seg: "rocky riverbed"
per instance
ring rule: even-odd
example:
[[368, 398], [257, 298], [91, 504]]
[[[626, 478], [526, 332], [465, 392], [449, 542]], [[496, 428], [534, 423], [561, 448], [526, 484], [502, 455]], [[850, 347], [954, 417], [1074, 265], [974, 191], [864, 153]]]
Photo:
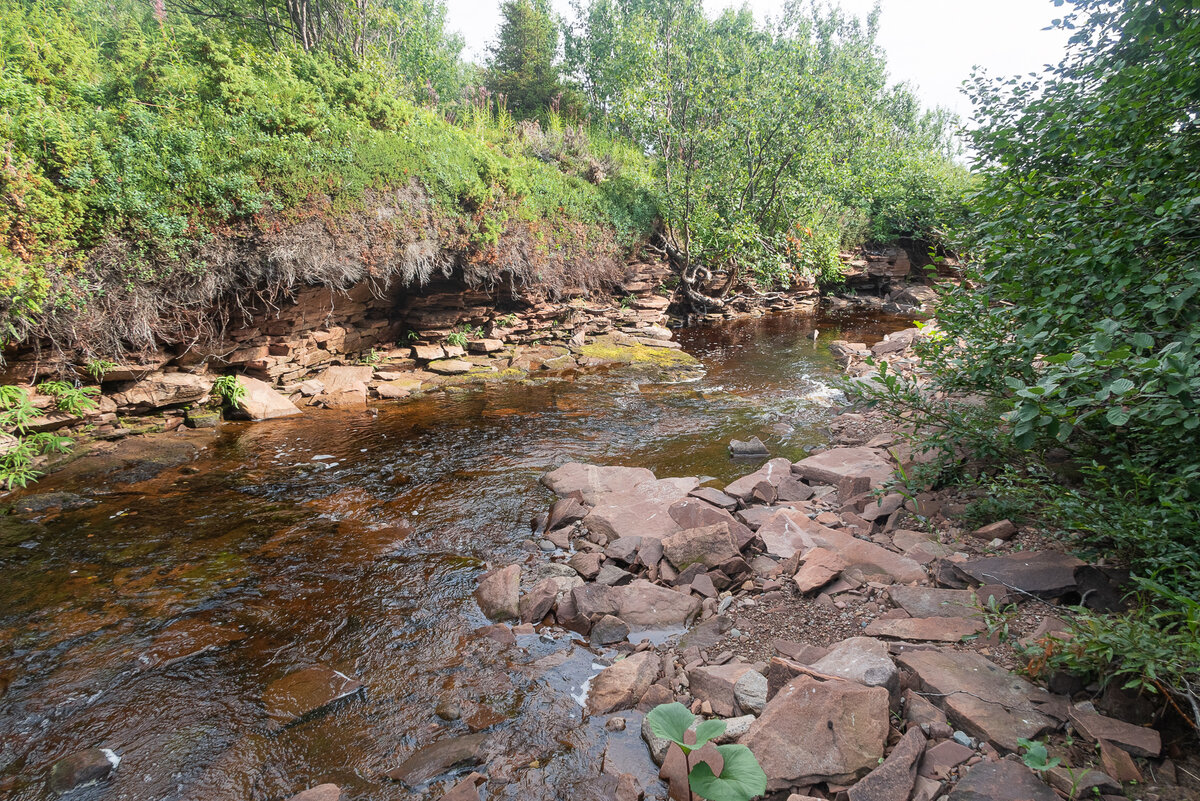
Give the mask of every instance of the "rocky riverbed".
[[[1, 541], [11, 612], [0, 621], [0, 712], [11, 735], [0, 749], [2, 792], [26, 800], [78, 785], [74, 798], [433, 799], [667, 798], [673, 771], [663, 743], [643, 734], [645, 711], [669, 700], [729, 722], [727, 737], [750, 745], [768, 773], [773, 798], [926, 799], [1051, 798], [1074, 781], [1063, 769], [1040, 778], [1014, 758], [1017, 737], [1046, 738], [1099, 793], [1187, 799], [1194, 763], [1171, 733], [1146, 727], [1121, 695], [1056, 684], [1048, 691], [1011, 671], [1024, 664], [1013, 645], [1052, 635], [1067, 607], [1107, 569], [1065, 556], [1036, 531], [996, 522], [978, 531], [958, 523], [965, 497], [891, 492], [890, 473], [915, 458], [881, 420], [853, 411], [830, 418], [818, 402], [831, 396], [812, 371], [831, 343], [853, 373], [871, 351], [905, 370], [915, 332], [889, 321], [882, 330], [829, 323], [820, 345], [782, 319], [681, 341], [706, 366], [705, 378], [691, 384], [588, 384], [589, 378], [524, 386], [447, 388], [371, 413], [344, 409], [218, 432], [176, 433], [150, 462], [117, 454], [83, 459], [21, 499]], [[981, 607], [995, 600], [1011, 636], [993, 636]], [[741, 336], [766, 324], [772, 339]]]

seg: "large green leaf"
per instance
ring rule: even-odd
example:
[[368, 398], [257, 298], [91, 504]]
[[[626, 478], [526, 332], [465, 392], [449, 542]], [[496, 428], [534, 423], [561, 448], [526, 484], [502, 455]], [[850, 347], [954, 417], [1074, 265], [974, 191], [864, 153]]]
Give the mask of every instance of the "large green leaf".
[[696, 750], [709, 741], [724, 734], [727, 728], [726, 721], [714, 719], [702, 722], [696, 729], [696, 744], [693, 746]]
[[709, 801], [747, 801], [765, 793], [767, 782], [766, 775], [751, 751], [746, 746], [733, 744], [716, 747], [724, 762], [720, 776], [714, 775], [708, 764], [702, 762], [694, 767], [689, 777], [692, 792]]
[[695, 720], [695, 716], [682, 704], [676, 702], [657, 706], [646, 715], [654, 736], [676, 743], [687, 753], [695, 747], [684, 744], [685, 733]]

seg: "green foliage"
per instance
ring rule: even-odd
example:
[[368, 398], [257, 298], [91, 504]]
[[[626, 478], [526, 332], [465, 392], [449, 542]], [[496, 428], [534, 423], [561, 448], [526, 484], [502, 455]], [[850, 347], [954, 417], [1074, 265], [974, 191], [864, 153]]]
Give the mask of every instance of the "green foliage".
[[[28, 393], [24, 388], [11, 385], [0, 385], [0, 430], [7, 432], [0, 440], [0, 484], [7, 490], [25, 486], [41, 474], [32, 466], [39, 455], [68, 452], [73, 444], [71, 438], [47, 432], [30, 433], [26, 426], [34, 418], [42, 414], [31, 402]], [[61, 404], [66, 397], [66, 403], [73, 407], [79, 404], [93, 403], [86, 395], [62, 393], [56, 396]]]
[[990, 596], [986, 603], [976, 602], [978, 612], [973, 616], [984, 624], [984, 632], [966, 636], [963, 640], [974, 640], [982, 636], [1002, 643], [1008, 641], [1011, 635], [1010, 628], [1015, 621], [1019, 610], [1016, 603], [1001, 604], [995, 596]]
[[1024, 750], [1021, 761], [1030, 769], [1039, 772], [1043, 772], [1058, 766], [1063, 761], [1057, 757], [1051, 758], [1045, 743], [1041, 741], [1034, 741], [1024, 738], [1018, 738], [1017, 743], [1020, 748]]
[[1162, 696], [1200, 733], [1200, 601], [1148, 579], [1138, 578], [1136, 582], [1139, 594], [1131, 611], [1121, 614], [1101, 614], [1079, 607], [1070, 618], [1070, 637], [1051, 642], [1047, 653], [1035, 655], [1038, 664], [1063, 669], [1137, 692]]
[[488, 89], [504, 97], [507, 106], [518, 118], [526, 119], [546, 114], [561, 95], [558, 71], [555, 61], [558, 47], [558, 29], [552, 17], [549, 0], [506, 0], [501, 5], [501, 25], [488, 68]]
[[93, 396], [99, 395], [99, 389], [95, 387], [78, 387], [63, 381], [51, 381], [42, 383], [37, 386], [38, 391], [55, 399], [55, 405], [58, 410], [77, 415], [89, 410], [96, 408], [97, 403]]
[[891, 375], [866, 392], [895, 413], [907, 407], [926, 425], [925, 446], [939, 451], [946, 466], [971, 456], [1014, 465], [1010, 493], [1083, 548], [1124, 559], [1141, 586], [1136, 610], [1123, 616], [1080, 612], [1073, 639], [1054, 653], [1063, 665], [1102, 677], [1118, 677], [1129, 686], [1162, 692], [1200, 724], [1195, 601], [1200, 585], [1200, 307], [1200, 126], [1194, 108], [1200, 80], [1193, 65], [1200, 48], [1200, 16], [1187, 0], [1055, 0], [1068, 11], [1053, 24], [1072, 32], [1068, 56], [1039, 75], [974, 81], [977, 126], [970, 134], [981, 176], [968, 243], [978, 263], [967, 286], [945, 296], [937, 314], [942, 335], [918, 346], [932, 379], [922, 388]]
[[445, 339], [446, 343], [456, 347], [465, 348], [467, 344], [467, 334], [462, 331], [454, 331], [447, 335]]
[[890, 240], [902, 235], [937, 241], [944, 229], [961, 225], [967, 173], [948, 159], [953, 121], [945, 112], [922, 114], [911, 90], [887, 87], [885, 63], [875, 41], [875, 16], [863, 23], [838, 11], [812, 11], [793, 3], [775, 26], [757, 25], [749, 8], [708, 19], [699, 0], [646, 0], [628, 3], [594, 0], [579, 9], [565, 47], [569, 68], [587, 96], [614, 129], [628, 134], [662, 159], [657, 175], [668, 238], [686, 266], [752, 271], [763, 283], [837, 279], [839, 249], [868, 239]]
[[221, 400], [223, 404], [235, 408], [246, 395], [246, 390], [235, 375], [225, 375], [217, 378], [213, 383], [212, 394]]
[[[721, 775], [715, 775], [706, 763], [700, 762], [690, 767], [688, 778], [691, 793], [710, 801], [746, 801], [766, 793], [766, 776], [750, 749], [745, 746], [734, 744], [715, 746], [724, 761]], [[726, 722], [714, 719], [702, 722], [695, 728], [695, 742], [690, 745], [684, 743], [686, 733], [696, 721], [696, 717], [681, 703], [658, 705], [647, 714], [647, 719], [655, 736], [666, 740], [680, 748], [686, 757], [725, 732]]]
[[107, 373], [118, 366], [116, 363], [102, 359], [93, 359], [88, 361], [85, 366], [85, 370], [96, 382], [101, 382]]
[[[597, 184], [571, 174], [529, 152], [522, 138], [492, 112], [460, 115], [461, 72], [455, 43], [441, 29], [445, 5], [434, 0], [399, 0], [385, 9], [365, 4], [363, 13], [400, 14], [384, 37], [345, 48], [330, 40], [313, 47], [271, 38], [270, 26], [247, 23], [274, 7], [224, 5], [214, 19], [197, 12], [207, 6], [167, 7], [165, 21], [156, 18], [148, 4], [2, 0], [0, 8], [0, 137], [6, 142], [0, 189], [0, 342], [13, 343], [61, 318], [60, 337], [80, 336], [69, 321], [100, 299], [120, 306], [119, 297], [146, 287], [204, 287], [214, 274], [208, 255], [225, 236], [268, 233], [315, 212], [334, 217], [360, 209], [368, 193], [419, 184], [432, 199], [449, 248], [457, 248], [488, 272], [501, 270], [498, 243], [520, 225], [529, 229], [527, 251], [546, 259], [565, 250], [554, 237], [565, 230], [586, 249], [607, 238], [626, 245], [648, 233], [657, 213], [646, 156], [598, 130], [588, 144], [621, 166], [618, 177]], [[144, 332], [154, 320], [114, 334], [133, 346], [155, 344]], [[84, 336], [91, 351], [109, 355], [114, 343]], [[433, 99], [441, 94], [460, 125], [448, 122]]]

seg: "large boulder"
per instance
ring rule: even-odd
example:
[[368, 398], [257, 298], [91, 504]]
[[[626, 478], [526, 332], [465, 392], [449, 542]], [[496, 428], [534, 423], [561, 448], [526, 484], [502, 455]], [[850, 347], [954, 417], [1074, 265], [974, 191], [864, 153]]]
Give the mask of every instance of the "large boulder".
[[564, 605], [573, 608], [573, 621], [563, 623], [587, 634], [591, 626], [607, 615], [618, 617], [630, 627], [631, 632], [658, 631], [687, 627], [700, 612], [701, 602], [694, 596], [654, 584], [643, 578], [622, 586], [608, 586], [597, 584], [588, 584], [574, 588], [570, 593], [570, 604], [560, 605], [560, 616]]
[[241, 414], [251, 420], [259, 421], [301, 414], [300, 410], [286, 397], [277, 391], [267, 382], [247, 376], [238, 376], [238, 382], [245, 390], [245, 395], [239, 400], [237, 405]]
[[513, 564], [484, 574], [480, 579], [475, 594], [481, 609], [489, 619], [500, 621], [518, 617], [520, 613], [519, 589], [521, 570], [520, 565]]
[[871, 687], [884, 687], [893, 698], [898, 694], [900, 686], [899, 672], [890, 656], [888, 647], [885, 643], [870, 637], [853, 637], [835, 644], [826, 655], [811, 665], [814, 670], [824, 674], [838, 676]]
[[626, 493], [603, 493], [595, 496], [596, 505], [582, 522], [590, 531], [601, 534], [611, 540], [627, 537], [650, 537], [662, 539], [681, 529], [668, 512], [670, 503], [635, 492]]
[[195, 403], [202, 401], [208, 397], [213, 383], [210, 379], [201, 376], [183, 372], [162, 373], [157, 371], [142, 379], [123, 385], [111, 397], [120, 409], [143, 411], [176, 405]]
[[316, 379], [324, 386], [323, 392], [316, 397], [320, 403], [329, 408], [350, 409], [366, 407], [368, 384], [372, 379], [374, 370], [369, 366], [335, 365], [325, 369]]
[[1037, 709], [1036, 702], [1048, 702], [1052, 696], [1022, 678], [1002, 669], [983, 656], [973, 652], [942, 649], [903, 652], [897, 658], [901, 666], [913, 673], [921, 689], [929, 699], [943, 708], [951, 722], [969, 734], [986, 740], [997, 748], [1012, 752], [1018, 751], [1018, 738], [1034, 739], [1056, 727], [1056, 723]]
[[850, 448], [835, 448], [799, 461], [792, 465], [791, 470], [806, 480], [837, 486], [845, 479], [864, 483], [870, 488], [882, 485], [892, 477], [894, 466], [876, 450], [864, 447], [852, 447]]
[[665, 537], [662, 541], [664, 555], [680, 573], [693, 564], [701, 564], [709, 568], [717, 567], [740, 555], [740, 551], [732, 536], [729, 525], [723, 522], [717, 524], [683, 530]]
[[732, 662], [727, 664], [695, 667], [688, 671], [688, 681], [691, 694], [696, 698], [710, 703], [713, 713], [723, 718], [737, 715], [739, 710], [735, 696], [735, 685], [742, 676], [753, 671], [753, 667], [745, 663]]
[[634, 707], [657, 678], [660, 667], [659, 657], [651, 651], [643, 651], [619, 660], [592, 679], [588, 693], [587, 706], [589, 714], [600, 715], [615, 711]]
[[595, 496], [602, 493], [621, 492], [629, 492], [641, 484], [656, 481], [654, 473], [646, 468], [599, 466], [575, 462], [570, 462], [548, 473], [541, 478], [541, 483], [558, 495], [564, 497], [577, 491], [585, 503], [591, 504]]
[[794, 678], [772, 698], [741, 742], [753, 751], [768, 776], [768, 790], [772, 792], [823, 782], [846, 784], [856, 780], [878, 765], [883, 756], [889, 725], [888, 691], [879, 687], [866, 687], [850, 681], [819, 681], [806, 675]]
[[263, 695], [263, 702], [268, 715], [276, 724], [285, 725], [323, 709], [336, 702], [359, 692], [363, 686], [361, 682], [325, 665], [316, 665], [287, 675], [268, 686]]

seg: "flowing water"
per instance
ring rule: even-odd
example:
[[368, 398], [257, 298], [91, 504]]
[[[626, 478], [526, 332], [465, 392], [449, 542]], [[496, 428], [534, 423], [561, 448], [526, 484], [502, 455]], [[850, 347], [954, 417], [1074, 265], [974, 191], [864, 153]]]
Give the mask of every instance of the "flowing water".
[[[704, 377], [685, 383], [656, 383], [623, 371], [443, 391], [354, 413], [328, 412], [259, 424], [229, 424], [216, 435], [181, 434], [162, 438], [170, 447], [201, 452], [185, 464], [82, 459], [29, 492], [65, 491], [86, 497], [89, 506], [0, 518], [0, 798], [42, 799], [46, 768], [58, 758], [84, 748], [105, 747], [122, 758], [112, 779], [72, 794], [77, 799], [279, 799], [321, 782], [338, 782], [352, 799], [439, 798], [440, 783], [417, 791], [379, 778], [419, 746], [478, 727], [490, 731], [487, 754], [492, 798], [566, 798], [607, 762], [655, 787], [654, 769], [639, 738], [636, 712], [624, 733], [605, 733], [602, 720], [583, 720], [577, 700], [596, 656], [561, 632], [521, 636], [515, 649], [472, 634], [486, 623], [472, 599], [476, 578], [486, 564], [545, 562], [530, 542], [529, 522], [552, 498], [536, 481], [550, 467], [572, 460], [651, 467], [658, 475], [710, 475], [725, 482], [758, 466], [729, 460], [727, 441], [759, 435], [775, 454], [795, 458], [822, 440], [820, 428], [838, 397], [828, 384], [838, 371], [824, 344], [835, 337], [871, 343], [909, 323], [895, 318], [775, 316], [679, 332], [680, 342], [705, 365]], [[284, 729], [272, 723], [264, 710], [263, 689], [283, 676], [317, 663], [362, 680], [364, 692]], [[434, 710], [449, 699], [461, 706], [462, 720], [446, 722]], [[208, 643], [222, 647], [173, 662]], [[214, 630], [237, 641], [212, 640]]]

